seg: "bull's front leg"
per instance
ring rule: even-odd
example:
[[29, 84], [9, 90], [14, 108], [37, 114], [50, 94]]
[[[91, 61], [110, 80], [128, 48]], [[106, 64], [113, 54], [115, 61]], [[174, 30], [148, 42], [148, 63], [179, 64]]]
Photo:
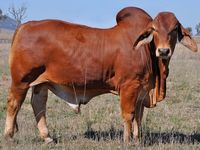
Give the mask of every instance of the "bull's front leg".
[[143, 99], [138, 99], [136, 106], [135, 115], [133, 123], [133, 131], [134, 129], [133, 134], [135, 143], [137, 143], [138, 145], [139, 142], [140, 128], [143, 115], [144, 110]]
[[136, 104], [137, 99], [139, 90], [140, 89], [140, 85], [138, 81], [132, 81], [127, 84], [122, 86], [120, 89], [120, 98], [121, 111], [124, 122], [124, 142], [128, 143], [130, 142], [132, 127], [132, 125], [134, 117]]
[[37, 123], [38, 128], [40, 133], [41, 138], [46, 142], [44, 143], [49, 143], [53, 141], [50, 137], [48, 131], [46, 121], [46, 115], [45, 117], [46, 109], [46, 105], [48, 94], [48, 88], [44, 85], [46, 84], [40, 84], [42, 85], [37, 85], [33, 87], [32, 92], [31, 103], [35, 116]]

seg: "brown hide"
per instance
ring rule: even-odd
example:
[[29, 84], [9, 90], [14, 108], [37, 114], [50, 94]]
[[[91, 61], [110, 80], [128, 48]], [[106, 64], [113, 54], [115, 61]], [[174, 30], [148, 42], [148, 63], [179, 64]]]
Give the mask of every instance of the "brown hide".
[[124, 140], [128, 141], [130, 137], [130, 132], [132, 121], [134, 118], [135, 109], [137, 101], [146, 100], [148, 107], [152, 97], [152, 94], [149, 95], [149, 91], [155, 88], [155, 78], [156, 70], [154, 67], [156, 63], [155, 52], [147, 45], [140, 47], [138, 51], [133, 48], [134, 43], [140, 34], [153, 19], [145, 12], [141, 9], [133, 7], [128, 7], [120, 11], [116, 16], [117, 25], [108, 29], [100, 29], [66, 22], [58, 20], [53, 20], [31, 21], [20, 26], [15, 33], [12, 44], [9, 56], [9, 63], [12, 80], [7, 106], [7, 113], [4, 137], [9, 138], [13, 136], [15, 127], [17, 127], [16, 116], [23, 102], [29, 87], [33, 87], [32, 96], [32, 105], [36, 119], [41, 138], [47, 143], [52, 141], [48, 133], [45, 114], [48, 90], [50, 90], [63, 99], [71, 106], [79, 112], [81, 104], [86, 104], [91, 98], [101, 94], [116, 91], [120, 96], [120, 104], [124, 121]]

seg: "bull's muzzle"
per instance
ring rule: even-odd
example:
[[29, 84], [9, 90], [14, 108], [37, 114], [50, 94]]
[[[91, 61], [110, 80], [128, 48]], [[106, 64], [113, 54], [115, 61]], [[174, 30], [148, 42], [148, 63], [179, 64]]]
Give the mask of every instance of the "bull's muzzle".
[[158, 48], [156, 52], [156, 56], [159, 57], [161, 57], [163, 59], [168, 59], [171, 55], [171, 49], [169, 48]]

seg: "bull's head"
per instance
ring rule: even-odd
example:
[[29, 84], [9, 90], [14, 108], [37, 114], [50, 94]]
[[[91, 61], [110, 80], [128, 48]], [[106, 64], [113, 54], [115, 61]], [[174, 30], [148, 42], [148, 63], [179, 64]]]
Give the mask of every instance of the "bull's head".
[[136, 41], [134, 45], [137, 48], [144, 44], [149, 43], [153, 40], [156, 47], [156, 56], [161, 58], [163, 59], [167, 59], [171, 57], [173, 53], [177, 40], [178, 39], [183, 45], [187, 47], [191, 50], [195, 52], [197, 51], [197, 45], [193, 38], [191, 36], [188, 30], [183, 27], [176, 18], [174, 14], [169, 12], [163, 12], [158, 14], [156, 18], [150, 23], [149, 24], [145, 30], [144, 30]]
[[185, 46], [194, 52], [196, 52], [198, 48], [196, 43], [192, 37], [191, 36], [188, 30], [185, 29], [179, 22], [173, 13], [167, 12], [162, 12], [157, 15], [153, 21], [149, 23], [147, 27], [139, 36], [134, 45], [136, 49], [140, 47], [141, 45], [146, 44], [152, 42], [154, 46], [155, 56], [158, 57], [158, 65], [159, 71], [158, 76], [159, 76], [156, 81], [157, 95], [157, 101], [164, 99], [166, 92], [166, 79], [168, 75], [168, 67], [169, 61], [174, 51], [177, 40]]

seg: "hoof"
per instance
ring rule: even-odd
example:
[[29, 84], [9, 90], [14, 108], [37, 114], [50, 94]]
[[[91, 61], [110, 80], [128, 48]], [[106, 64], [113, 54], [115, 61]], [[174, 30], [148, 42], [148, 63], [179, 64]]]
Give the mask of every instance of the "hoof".
[[139, 146], [140, 144], [139, 138], [138, 137], [134, 137], [134, 144], [135, 146]]
[[4, 135], [4, 139], [7, 141], [13, 141], [13, 137], [12, 139], [13, 135], [13, 133], [5, 133]]
[[137, 146], [141, 145], [140, 144], [139, 140], [135, 141], [134, 140], [134, 145]]
[[49, 144], [54, 142], [52, 138], [48, 137], [44, 139], [45, 144]]
[[14, 139], [9, 135], [4, 135], [4, 142], [9, 143], [15, 142], [14, 141]]

